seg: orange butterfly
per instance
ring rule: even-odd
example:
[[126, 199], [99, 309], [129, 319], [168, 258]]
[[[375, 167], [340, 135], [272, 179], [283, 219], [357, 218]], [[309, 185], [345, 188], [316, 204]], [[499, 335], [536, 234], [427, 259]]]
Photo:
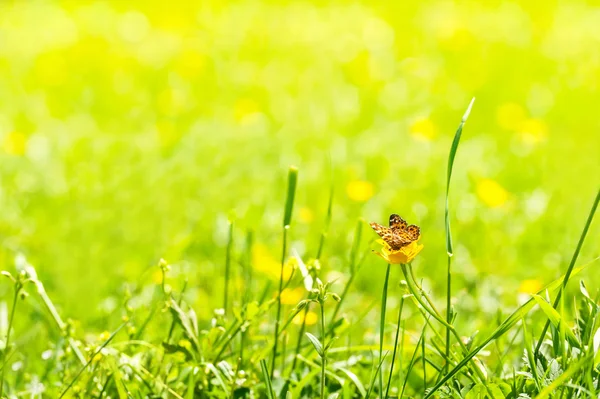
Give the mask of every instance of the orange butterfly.
[[419, 239], [420, 237], [420, 228], [415, 225], [408, 225], [406, 221], [396, 214], [391, 214], [389, 220], [389, 228], [373, 222], [369, 224], [375, 231], [389, 246], [393, 250], [397, 250]]

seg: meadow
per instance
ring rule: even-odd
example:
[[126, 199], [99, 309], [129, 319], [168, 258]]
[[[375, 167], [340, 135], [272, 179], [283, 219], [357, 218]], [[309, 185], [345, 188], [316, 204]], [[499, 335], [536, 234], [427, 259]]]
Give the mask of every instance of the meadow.
[[[0, 2], [0, 269], [3, 275], [0, 286], [0, 398], [543, 398], [600, 398], [600, 244], [600, 223], [595, 215], [600, 199], [600, 94], [600, 10], [585, 2], [358, 2], [209, 1], [197, 2], [16, 0]], [[386, 226], [392, 213], [420, 227], [420, 235], [393, 251], [370, 227], [371, 221]]]

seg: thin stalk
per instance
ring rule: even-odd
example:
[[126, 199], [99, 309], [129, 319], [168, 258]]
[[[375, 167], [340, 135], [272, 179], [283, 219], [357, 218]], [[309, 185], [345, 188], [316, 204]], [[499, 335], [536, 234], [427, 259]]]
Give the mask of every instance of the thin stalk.
[[400, 331], [401, 320], [404, 302], [404, 296], [402, 296], [400, 302], [397, 325], [396, 327], [396, 331], [393, 352], [391, 362], [390, 370], [385, 395], [385, 399], [387, 399], [389, 395], [389, 391], [391, 384], [393, 373], [395, 359], [397, 350]]
[[[324, 349], [321, 364], [321, 399], [325, 399], [325, 383], [326, 357], [326, 350]], [[326, 347], [325, 340], [325, 333], [324, 310], [324, 304], [320, 302], [321, 322], [322, 344], [322, 348], [327, 348]]]
[[21, 284], [17, 282], [15, 285], [13, 300], [13, 305], [11, 310], [11, 314], [9, 319], [8, 326], [6, 341], [3, 357], [3, 364], [0, 379], [0, 398], [2, 398], [3, 392], [5, 371], [7, 362], [10, 342], [10, 335], [14, 318], [19, 292], [21, 289]]
[[[450, 350], [450, 340], [451, 330], [449, 326], [452, 322], [452, 311], [451, 304], [452, 288], [451, 279], [452, 275], [451, 270], [451, 259], [453, 255], [453, 249], [449, 211], [449, 191], [454, 161], [462, 133], [463, 127], [469, 115], [475, 99], [473, 98], [468, 107], [455, 134], [448, 159], [446, 187], [445, 204], [445, 224], [446, 246], [448, 260], [447, 265], [447, 281], [446, 304], [446, 320], [447, 324], [446, 333], [446, 357], [448, 357]], [[443, 369], [447, 370], [447, 364]]]
[[[456, 339], [465, 355], [469, 353], [468, 349], [461, 339], [458, 333], [452, 324], [446, 322], [446, 321], [435, 307], [432, 301], [422, 288], [417, 284], [412, 271], [412, 267], [409, 263], [408, 265], [402, 264], [401, 267], [403, 272], [409, 289], [413, 296], [419, 303], [433, 318], [437, 320], [447, 328]], [[485, 382], [485, 377], [477, 365], [473, 367], [481, 382]], [[427, 302], [423, 301], [422, 297], [424, 297]], [[448, 359], [449, 355], [445, 358]]]
[[[333, 177], [332, 176], [330, 188], [330, 195], [329, 195], [327, 211], [323, 230], [321, 234], [316, 256], [315, 260], [319, 261], [322, 255], [327, 236], [331, 222], [332, 216], [332, 207], [334, 190]], [[295, 350], [295, 354], [292, 363], [292, 367], [290, 371], [290, 376], [294, 370], [297, 363], [297, 357], [300, 352], [302, 341], [306, 327], [306, 317], [310, 308], [307, 306], [304, 311], [304, 316], [301, 323], [300, 332], [297, 337], [297, 341]], [[311, 277], [316, 278], [316, 275]], [[335, 312], [334, 315], [335, 318]]]
[[426, 337], [425, 335], [427, 324], [426, 324], [423, 329], [423, 338], [421, 342], [422, 356], [423, 377], [423, 391], [424, 393], [427, 389], [427, 381], [426, 366], [425, 345]]
[[[251, 230], [247, 232], [246, 241], [246, 253], [244, 262], [242, 262], [243, 272], [245, 283], [245, 292], [243, 298], [243, 302], [246, 309], [252, 295], [252, 252], [253, 234]], [[244, 352], [246, 336], [250, 327], [249, 325], [242, 331], [240, 341], [240, 351], [238, 365], [238, 370], [244, 366]]]
[[229, 290], [230, 280], [231, 258], [231, 252], [233, 240], [233, 223], [231, 220], [229, 223], [228, 236], [228, 240], [226, 249], [225, 268], [225, 285], [223, 303], [224, 314], [227, 315], [228, 307]]
[[283, 290], [283, 277], [285, 261], [285, 256], [287, 249], [287, 239], [288, 225], [283, 230], [283, 243], [281, 263], [280, 274], [279, 289], [277, 299], [277, 313], [275, 325], [274, 340], [270, 376], [272, 380], [273, 376], [274, 370], [275, 369], [277, 352], [281, 312], [282, 305], [281, 300], [281, 294]]
[[350, 270], [350, 276], [344, 288], [341, 297], [340, 295], [341, 300], [337, 302], [331, 317], [330, 320], [330, 325], [333, 325], [343, 302], [346, 297], [350, 287], [356, 275], [357, 263], [357, 254], [359, 250], [361, 238], [362, 231], [362, 227], [364, 223], [363, 219], [359, 219], [356, 226], [355, 231], [353, 242], [350, 254], [349, 266]]
[[[385, 327], [385, 317], [387, 301], [387, 296], [388, 286], [390, 271], [390, 264], [388, 263], [387, 267], [386, 272], [382, 294], [381, 310], [380, 323], [380, 340], [379, 355], [379, 359], [380, 365], [383, 361], [383, 347]], [[383, 393], [383, 371], [379, 375], [379, 396], [382, 397]]]
[[302, 343], [302, 339], [301, 339], [304, 335], [305, 330], [306, 326], [306, 323], [305, 323], [307, 315], [309, 311], [309, 306], [307, 305], [304, 310], [303, 319], [297, 341], [295, 350], [295, 354], [292, 362], [292, 366], [290, 371], [290, 375], [292, 374], [295, 369], [297, 363], [297, 359], [300, 352]]
[[[553, 308], [556, 309], [561, 299], [562, 294], [566, 287], [573, 270], [580, 251], [587, 235], [590, 226], [600, 201], [600, 190], [599, 190], [594, 201], [583, 230], [574, 253], [572, 257], [560, 289], [559, 290], [553, 304]], [[548, 319], [545, 324], [535, 349], [535, 356], [537, 359], [542, 343], [550, 324], [550, 320]]]
[[[62, 332], [66, 327], [66, 326], [59, 314], [50, 298], [47, 294], [44, 287], [42, 282], [36, 279], [32, 279], [36, 287], [38, 294], [44, 303], [58, 327]], [[69, 336], [68, 341], [70, 346], [82, 365], [86, 365], [86, 359], [73, 338]]]
[[297, 182], [298, 174], [298, 169], [291, 165], [288, 172], [288, 180], [286, 200], [285, 204], [283, 222], [283, 237], [281, 263], [279, 287], [277, 298], [277, 313], [275, 326], [272, 358], [270, 374], [271, 372], [271, 380], [273, 378], [276, 361], [278, 343], [279, 329], [281, 314], [281, 296], [283, 289], [283, 278], [286, 254], [287, 252], [287, 239], [288, 231], [291, 221]]

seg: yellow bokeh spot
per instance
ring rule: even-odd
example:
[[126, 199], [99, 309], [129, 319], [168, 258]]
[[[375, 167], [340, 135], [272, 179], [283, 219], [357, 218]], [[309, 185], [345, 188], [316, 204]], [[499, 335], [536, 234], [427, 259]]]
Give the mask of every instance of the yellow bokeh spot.
[[526, 293], [531, 294], [539, 292], [543, 287], [542, 282], [536, 279], [528, 279], [522, 281], [519, 287], [519, 292], [522, 293]]
[[3, 142], [3, 148], [6, 153], [13, 155], [24, 155], [26, 149], [27, 141], [27, 137], [23, 133], [17, 132], [12, 132], [6, 136]]
[[175, 70], [185, 78], [191, 78], [196, 77], [202, 74], [204, 70], [206, 62], [206, 57], [201, 53], [197, 51], [188, 50], [184, 50], [177, 59], [175, 63]]
[[506, 103], [498, 107], [496, 114], [497, 123], [500, 127], [504, 129], [513, 131], [518, 130], [526, 119], [526, 113], [522, 106], [518, 104], [514, 103]]
[[374, 192], [374, 188], [373, 184], [367, 181], [356, 180], [348, 183], [346, 190], [349, 198], [354, 201], [363, 202], [367, 201], [373, 196]]
[[303, 207], [299, 209], [299, 218], [302, 222], [307, 223], [311, 223], [314, 219], [314, 215], [310, 208], [304, 207]]
[[297, 305], [303, 298], [305, 294], [305, 290], [300, 287], [298, 288], [285, 288], [281, 293], [281, 303], [287, 305]]
[[163, 276], [163, 272], [159, 269], [157, 269], [157, 268], [153, 270], [151, 277], [152, 282], [156, 284], [158, 284], [162, 283]]
[[[279, 280], [281, 265], [271, 254], [266, 246], [262, 244], [257, 244], [253, 246], [252, 255], [253, 268], [263, 273], [273, 279]], [[284, 280], [288, 280], [290, 278], [293, 271], [293, 266], [287, 261], [283, 270], [283, 276]]]
[[435, 125], [431, 120], [427, 119], [420, 119], [415, 122], [411, 125], [409, 130], [411, 135], [416, 138], [426, 141], [431, 141], [436, 137], [437, 133], [437, 129]]
[[108, 340], [110, 336], [110, 332], [106, 331], [105, 331], [100, 334], [99, 333], [98, 340], [100, 341], [104, 341]]
[[507, 202], [509, 194], [500, 184], [495, 181], [491, 179], [481, 179], [477, 185], [476, 192], [480, 200], [485, 204], [490, 207], [499, 207], [503, 205]]
[[546, 138], [548, 131], [547, 126], [543, 120], [532, 118], [524, 120], [519, 129], [519, 133], [523, 141], [528, 144], [537, 144], [541, 142]]
[[317, 323], [318, 319], [318, 317], [316, 313], [311, 311], [307, 312], [305, 318], [305, 313], [306, 312], [302, 311], [296, 315], [293, 320], [293, 323], [297, 325], [301, 325], [304, 320], [306, 325], [313, 325]]

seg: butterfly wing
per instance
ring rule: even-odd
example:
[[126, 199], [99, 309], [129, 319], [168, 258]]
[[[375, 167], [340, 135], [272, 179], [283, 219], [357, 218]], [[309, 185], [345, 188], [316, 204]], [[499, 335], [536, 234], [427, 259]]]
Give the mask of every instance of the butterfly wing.
[[403, 230], [407, 228], [407, 222], [401, 217], [397, 214], [391, 214], [389, 220], [389, 225], [392, 230], [399, 230], [399, 231]]
[[411, 225], [406, 228], [407, 239], [408, 237], [412, 243], [413, 240], [414, 241], [418, 240], [420, 237], [420, 228], [415, 225]]
[[418, 240], [420, 236], [420, 228], [415, 225], [408, 226], [406, 221], [396, 214], [391, 214], [389, 222], [390, 226], [389, 228], [374, 222], [369, 224], [381, 238], [394, 250], [398, 250], [414, 241]]

